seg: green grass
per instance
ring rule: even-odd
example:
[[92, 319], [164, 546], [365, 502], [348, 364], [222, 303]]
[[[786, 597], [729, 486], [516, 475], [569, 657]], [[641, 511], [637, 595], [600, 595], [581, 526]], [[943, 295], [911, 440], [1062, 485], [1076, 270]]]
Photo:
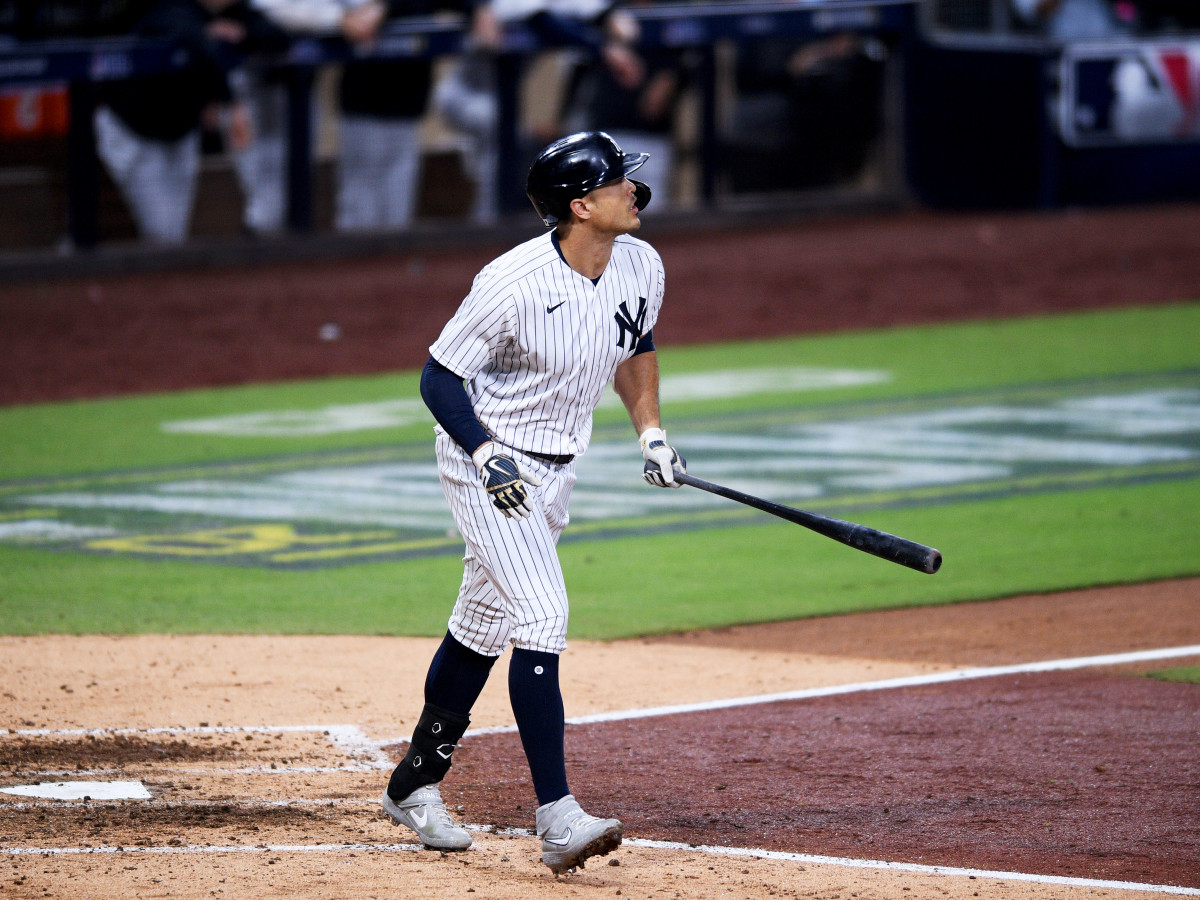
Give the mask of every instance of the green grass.
[[[796, 365], [887, 369], [895, 376], [890, 382], [853, 388], [758, 396], [754, 403], [785, 408], [806, 408], [858, 400], [908, 397], [1120, 374], [1170, 371], [1200, 365], [1200, 303], [966, 324], [915, 327], [882, 331], [674, 348], [665, 339], [660, 354], [665, 375], [748, 366]], [[417, 397], [418, 372], [156, 394], [97, 401], [41, 404], [0, 409], [0, 479], [30, 478], [384, 445], [430, 442], [431, 420], [409, 426], [308, 437], [220, 437], [165, 433], [160, 426], [167, 421], [281, 409], [314, 410], [333, 404], [373, 402]], [[671, 415], [713, 415], [744, 410], [751, 402], [744, 398], [667, 404], [664, 413], [669, 428]], [[628, 423], [622, 410], [608, 408], [597, 413], [596, 424]]]
[[[726, 524], [704, 530], [660, 532], [611, 540], [583, 540], [585, 529], [569, 530], [560, 551], [572, 600], [572, 638], [607, 638], [873, 609], [960, 601], [1199, 574], [1200, 556], [1194, 525], [1200, 504], [1200, 479], [1193, 478], [974, 499], [897, 509], [865, 509], [834, 514], [938, 547], [946, 558], [941, 572], [929, 577], [868, 556], [794, 526], [731, 508]], [[462, 574], [457, 555], [306, 571], [284, 571], [60, 552], [0, 544], [0, 633], [258, 632], [262, 633], [441, 634]], [[782, 409], [814, 411], [850, 402], [879, 402], [1110, 376], [1200, 370], [1200, 303], [1075, 315], [683, 348], [662, 348], [662, 367], [669, 374], [757, 365], [802, 365], [888, 369], [896, 377], [887, 383], [840, 390], [673, 404], [665, 420]], [[323, 451], [395, 447], [431, 455], [429, 423], [316, 437], [238, 438], [164, 433], [161, 421], [277, 409], [305, 409], [416, 396], [416, 374], [406, 373], [0, 409], [0, 480], [43, 478]], [[620, 409], [598, 415], [598, 430], [626, 420]]]
[[1147, 673], [1147, 677], [1163, 681], [1193, 684], [1200, 684], [1200, 666], [1187, 666], [1155, 671]]
[[[1192, 520], [1200, 501], [1200, 480], [1172, 482], [875, 512], [858, 516], [866, 524], [939, 547], [946, 561], [932, 577], [871, 557], [793, 525], [753, 516], [749, 524], [604, 541], [566, 543], [559, 549], [572, 601], [571, 637], [600, 639], [875, 609], [946, 603], [1105, 584], [1128, 583], [1200, 573]], [[300, 572], [285, 572], [0, 548], [4, 589], [0, 609], [5, 634], [254, 632], [441, 635], [461, 577], [461, 565], [455, 556]]]

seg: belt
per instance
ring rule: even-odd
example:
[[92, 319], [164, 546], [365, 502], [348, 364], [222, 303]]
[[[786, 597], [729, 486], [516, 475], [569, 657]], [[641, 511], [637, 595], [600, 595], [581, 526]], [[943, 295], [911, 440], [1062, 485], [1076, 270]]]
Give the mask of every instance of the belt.
[[522, 452], [529, 456], [554, 465], [564, 465], [571, 462], [575, 459], [575, 455], [569, 454], [552, 455], [523, 450]]

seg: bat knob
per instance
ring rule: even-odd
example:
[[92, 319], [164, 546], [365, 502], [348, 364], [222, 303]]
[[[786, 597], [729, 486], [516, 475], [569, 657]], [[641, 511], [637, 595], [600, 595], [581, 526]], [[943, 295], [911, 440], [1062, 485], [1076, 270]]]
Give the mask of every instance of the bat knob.
[[923, 571], [928, 574], [934, 574], [940, 569], [942, 562], [942, 555], [940, 551], [931, 548], [924, 561]]

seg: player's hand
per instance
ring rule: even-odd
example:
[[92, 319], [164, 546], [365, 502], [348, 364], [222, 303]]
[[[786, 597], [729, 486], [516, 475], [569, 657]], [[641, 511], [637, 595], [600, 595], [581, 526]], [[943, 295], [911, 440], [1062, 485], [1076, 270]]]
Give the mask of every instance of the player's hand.
[[524, 519], [532, 513], [533, 507], [526, 485], [539, 486], [542, 482], [531, 473], [519, 467], [511, 457], [497, 453], [493, 442], [489, 441], [477, 448], [471, 456], [480, 473], [484, 486], [497, 509], [510, 518]]
[[686, 461], [676, 450], [667, 443], [665, 431], [660, 428], [650, 428], [645, 430], [639, 439], [643, 457], [645, 461], [643, 473], [643, 477], [649, 484], [666, 488], [678, 488], [682, 485], [674, 479], [674, 472], [686, 473]]

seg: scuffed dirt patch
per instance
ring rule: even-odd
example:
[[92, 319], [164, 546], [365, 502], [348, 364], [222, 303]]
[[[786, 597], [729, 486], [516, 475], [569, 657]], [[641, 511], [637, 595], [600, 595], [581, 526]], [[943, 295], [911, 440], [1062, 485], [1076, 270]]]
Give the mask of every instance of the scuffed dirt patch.
[[16, 738], [0, 739], [0, 773], [10, 776], [29, 769], [103, 769], [159, 763], [184, 763], [233, 759], [236, 752], [227, 745], [214, 745], [182, 740], [155, 740], [121, 734], [111, 735], [89, 735], [79, 738]]

